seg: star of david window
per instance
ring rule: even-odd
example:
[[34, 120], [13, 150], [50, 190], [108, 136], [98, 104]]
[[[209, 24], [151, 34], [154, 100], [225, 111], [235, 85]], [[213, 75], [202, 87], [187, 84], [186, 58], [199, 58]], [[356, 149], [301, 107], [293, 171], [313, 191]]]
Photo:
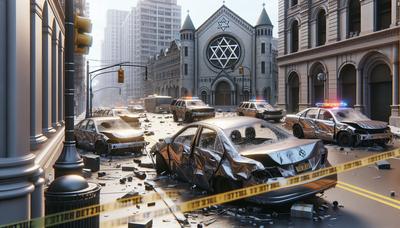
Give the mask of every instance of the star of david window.
[[221, 69], [225, 69], [233, 67], [239, 61], [241, 53], [241, 48], [237, 40], [231, 36], [226, 35], [222, 35], [213, 39], [209, 44], [207, 50], [207, 58], [211, 65], [217, 68]]

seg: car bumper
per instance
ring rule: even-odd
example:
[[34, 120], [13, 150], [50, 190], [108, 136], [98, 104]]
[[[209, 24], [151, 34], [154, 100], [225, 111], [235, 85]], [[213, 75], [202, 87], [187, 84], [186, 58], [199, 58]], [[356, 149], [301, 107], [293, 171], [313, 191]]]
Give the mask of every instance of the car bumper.
[[279, 120], [283, 118], [285, 116], [282, 114], [275, 115], [273, 114], [263, 114], [263, 118], [266, 119], [273, 119], [271, 120], [279, 119]]
[[380, 133], [378, 134], [358, 134], [357, 136], [357, 140], [360, 141], [377, 140], [384, 139], [391, 140], [392, 138], [392, 134], [390, 133]]
[[280, 189], [256, 196], [248, 198], [248, 201], [258, 203], [271, 205], [269, 204], [283, 204], [288, 203], [304, 198], [310, 197], [318, 193], [320, 193], [326, 190], [336, 186], [337, 180], [337, 175], [336, 174], [329, 176], [307, 183], [300, 185]]
[[124, 149], [131, 148], [141, 148], [145, 147], [148, 143], [145, 141], [141, 141], [139, 142], [120, 143], [112, 143], [108, 144], [110, 150]]
[[204, 117], [208, 117], [212, 118], [210, 117], [215, 117], [215, 113], [206, 113], [198, 112], [194, 112], [193, 114], [192, 112], [192, 117], [196, 118], [197, 117], [202, 117], [206, 118]]

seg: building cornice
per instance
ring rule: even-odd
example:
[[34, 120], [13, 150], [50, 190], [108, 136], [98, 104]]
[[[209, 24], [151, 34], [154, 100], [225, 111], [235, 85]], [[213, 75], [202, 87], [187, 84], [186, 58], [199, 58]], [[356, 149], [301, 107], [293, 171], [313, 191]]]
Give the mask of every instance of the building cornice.
[[389, 44], [399, 42], [400, 27], [395, 27], [377, 32], [375, 32], [365, 35], [351, 38], [341, 41], [330, 44], [285, 55], [277, 57], [279, 67], [293, 64], [297, 64], [301, 62], [311, 61], [324, 57], [324, 58], [334, 56], [341, 54], [356, 52], [360, 51], [367, 50]]

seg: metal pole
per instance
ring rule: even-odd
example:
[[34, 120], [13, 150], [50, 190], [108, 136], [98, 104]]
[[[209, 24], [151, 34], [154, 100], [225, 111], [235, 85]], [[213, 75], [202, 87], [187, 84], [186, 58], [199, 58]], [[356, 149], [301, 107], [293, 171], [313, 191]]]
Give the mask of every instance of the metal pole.
[[93, 98], [94, 94], [93, 96], [92, 84], [90, 87], [90, 108], [89, 113], [90, 111], [90, 117], [92, 117], [93, 113], [92, 114], [93, 102]]
[[87, 61], [86, 70], [86, 113], [85, 118], [89, 118], [90, 117], [89, 112], [89, 107], [90, 103], [89, 105], [90, 100], [89, 95], [90, 78], [89, 75], [89, 61]]
[[244, 73], [242, 76], [242, 101], [245, 101], [244, 90]]
[[74, 84], [74, 11], [74, 0], [66, 0], [65, 3], [65, 69], [65, 90], [64, 94], [65, 100], [65, 138], [63, 151], [54, 165], [55, 173], [55, 178], [71, 174], [82, 175], [83, 161], [76, 149], [74, 137], [74, 91], [75, 93]]

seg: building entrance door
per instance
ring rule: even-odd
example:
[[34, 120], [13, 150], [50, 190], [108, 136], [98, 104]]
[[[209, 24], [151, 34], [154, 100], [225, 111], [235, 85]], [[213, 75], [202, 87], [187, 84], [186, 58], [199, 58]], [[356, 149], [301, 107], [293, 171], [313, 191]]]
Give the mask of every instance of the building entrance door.
[[391, 73], [389, 67], [385, 64], [380, 64], [375, 66], [371, 72], [370, 81], [370, 107], [371, 119], [383, 121], [388, 122], [391, 114], [392, 94], [392, 84]]
[[230, 86], [227, 82], [223, 81], [221, 82], [219, 82], [216, 88], [215, 97], [215, 105], [220, 106], [230, 106], [231, 104], [231, 91]]

